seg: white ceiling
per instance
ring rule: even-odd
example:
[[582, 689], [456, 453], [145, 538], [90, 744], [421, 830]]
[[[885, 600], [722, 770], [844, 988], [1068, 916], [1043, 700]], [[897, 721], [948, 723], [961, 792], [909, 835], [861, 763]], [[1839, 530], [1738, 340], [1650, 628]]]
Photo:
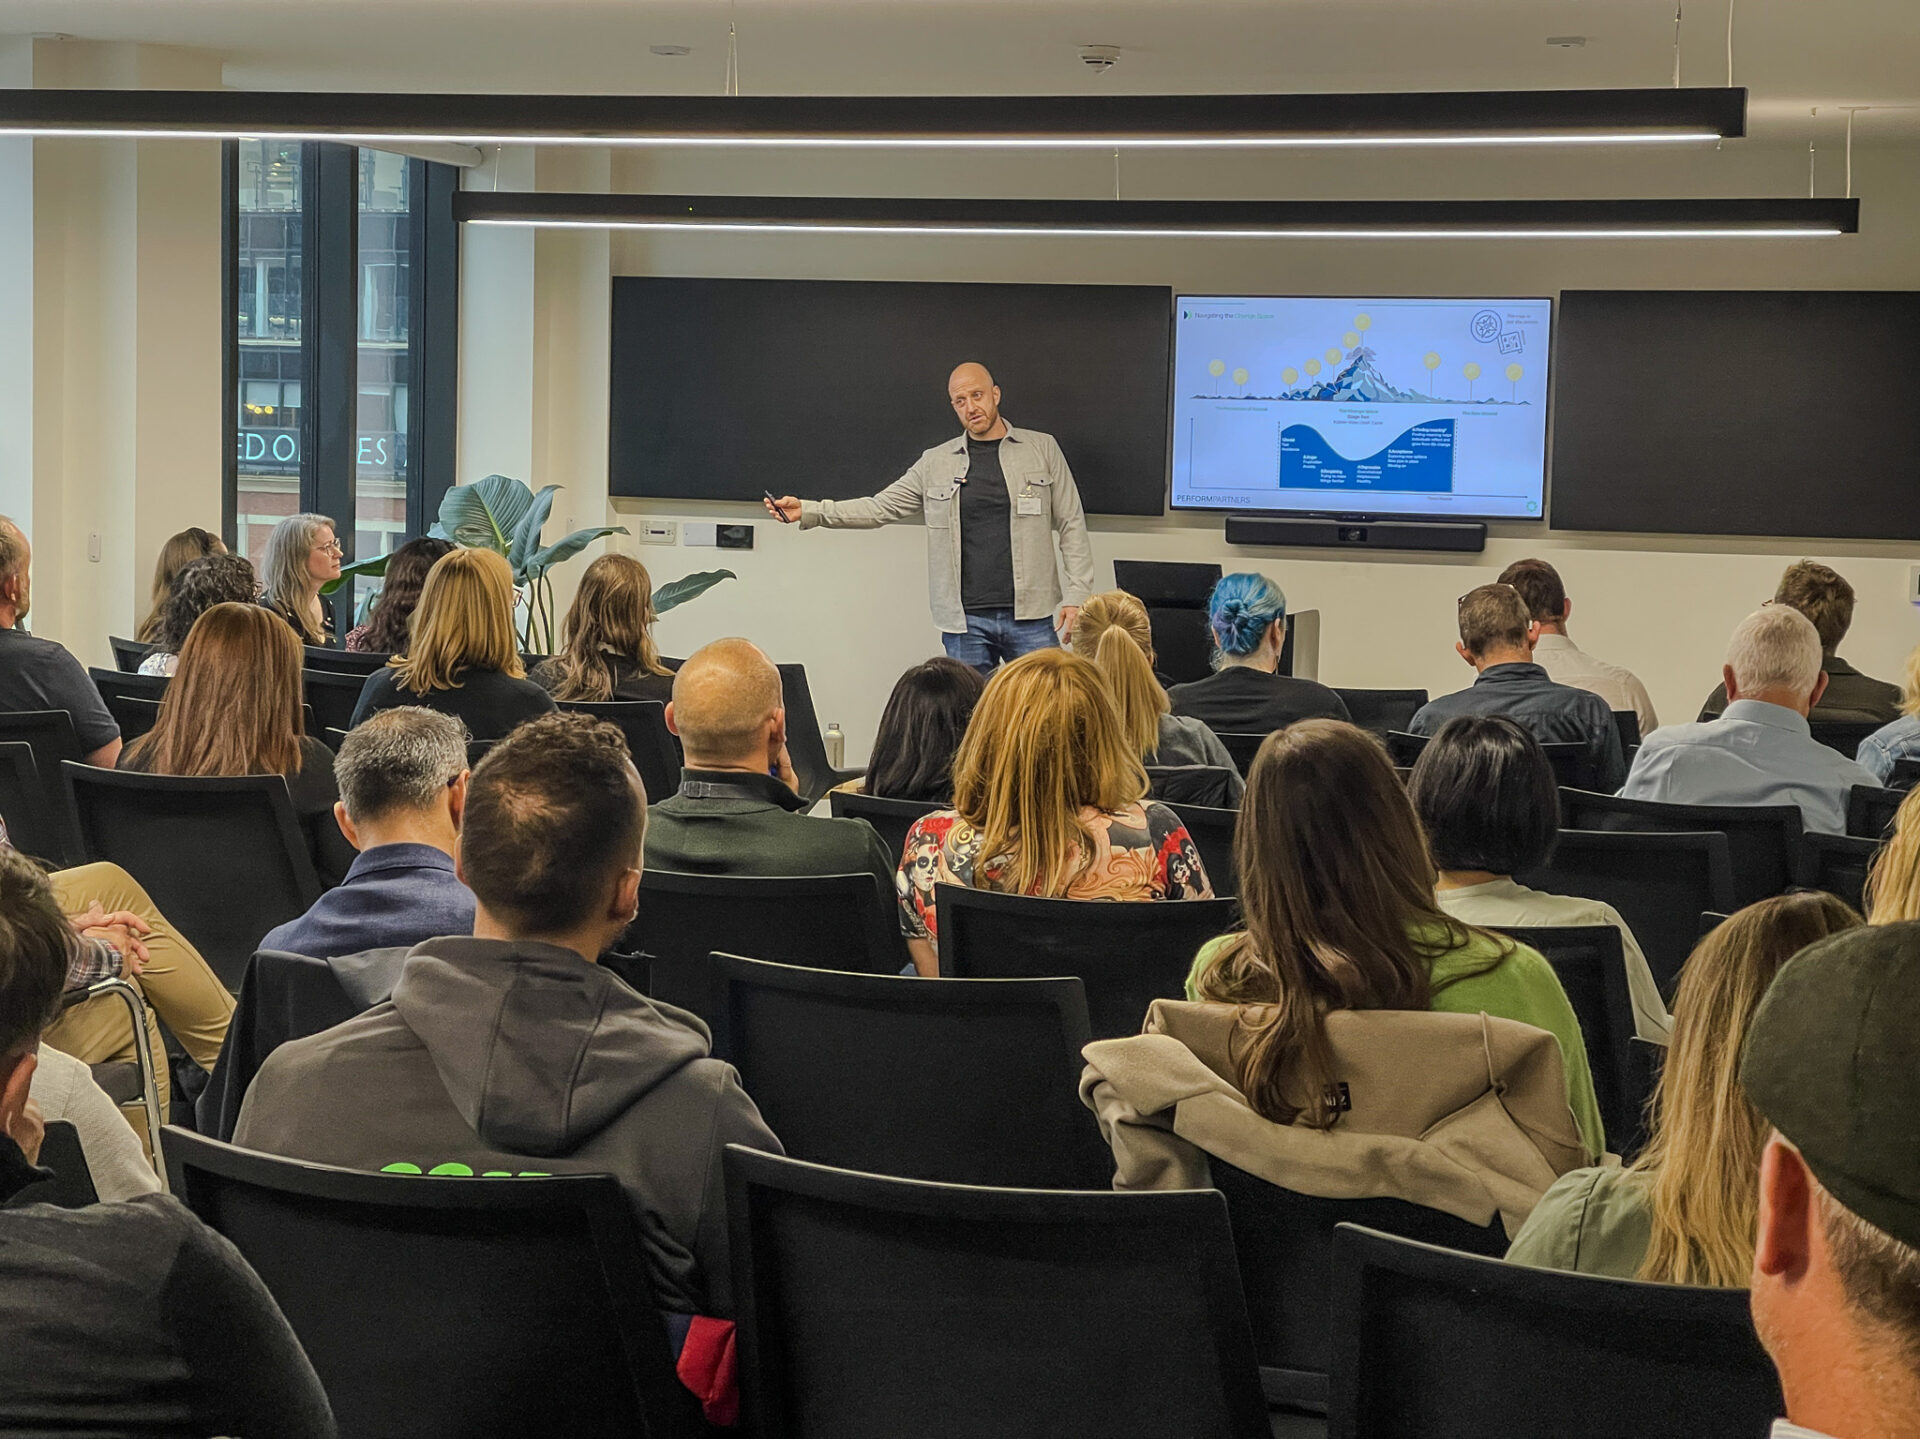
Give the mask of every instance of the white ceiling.
[[[165, 43], [211, 50], [226, 58], [226, 83], [241, 88], [395, 89], [548, 92], [723, 92], [729, 20], [737, 26], [741, 87], [747, 93], [935, 94], [1304, 91], [1642, 86], [1671, 83], [1674, 61], [1674, 0], [1130, 0], [658, 0], [0, 0], [0, 36], [55, 32], [85, 39]], [[1920, 137], [1920, 0], [1736, 0], [1734, 80], [1751, 88], [1755, 134], [1830, 141], [1845, 124], [1840, 106], [1870, 106], [1858, 119], [1859, 142]], [[1725, 84], [1727, 0], [1686, 0], [1682, 77], [1690, 84]], [[1077, 57], [1088, 42], [1121, 46], [1119, 66], [1096, 76]], [[673, 59], [649, 54], [651, 44], [690, 44], [693, 54]], [[1580, 49], [1547, 46], [1555, 35], [1587, 36]]]

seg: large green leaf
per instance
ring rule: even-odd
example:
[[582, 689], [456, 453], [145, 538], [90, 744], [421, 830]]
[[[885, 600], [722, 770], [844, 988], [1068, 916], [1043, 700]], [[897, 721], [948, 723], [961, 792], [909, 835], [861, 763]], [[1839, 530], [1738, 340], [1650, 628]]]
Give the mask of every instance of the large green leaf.
[[577, 554], [595, 540], [614, 534], [630, 534], [625, 526], [583, 528], [539, 550], [527, 558], [524, 565], [524, 575], [517, 573], [516, 578], [523, 582], [538, 578], [552, 566]]
[[514, 532], [535, 502], [533, 492], [520, 480], [495, 473], [473, 483], [452, 488], [443, 497], [439, 511], [439, 526], [457, 543], [465, 547], [491, 549], [506, 557]]
[[656, 614], [664, 613], [699, 596], [722, 581], [738, 578], [731, 570], [718, 570], [691, 574], [661, 586], [654, 591], [654, 607]]
[[323, 595], [332, 595], [344, 585], [350, 584], [356, 576], [383, 577], [391, 554], [384, 554], [343, 566], [339, 577], [324, 584], [319, 592]]
[[547, 485], [535, 495], [525, 514], [511, 533], [507, 557], [514, 570], [517, 582], [524, 583], [530, 577], [527, 568], [529, 560], [539, 551], [541, 531], [549, 516], [559, 485]]

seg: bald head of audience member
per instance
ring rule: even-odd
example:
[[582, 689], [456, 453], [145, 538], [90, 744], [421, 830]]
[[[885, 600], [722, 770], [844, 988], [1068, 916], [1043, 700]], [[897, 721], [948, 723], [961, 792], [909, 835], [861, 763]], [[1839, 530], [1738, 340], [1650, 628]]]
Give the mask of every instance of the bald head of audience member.
[[724, 638], [702, 647], [686, 660], [674, 679], [673, 698], [665, 710], [669, 728], [682, 739], [688, 769], [749, 772], [763, 775], [783, 767], [787, 728], [779, 670], [756, 645], [742, 638]]
[[1729, 643], [1723, 675], [1728, 701], [1753, 700], [1776, 704], [1806, 717], [1825, 692], [1829, 678], [1822, 668], [1823, 654], [1821, 636], [1811, 619], [1787, 603], [1771, 603], [1745, 617], [1736, 628]]
[[949, 379], [949, 398], [956, 415], [971, 438], [986, 441], [1004, 437], [1005, 427], [999, 412], [1000, 390], [985, 366], [975, 362], [966, 362], [955, 368]]

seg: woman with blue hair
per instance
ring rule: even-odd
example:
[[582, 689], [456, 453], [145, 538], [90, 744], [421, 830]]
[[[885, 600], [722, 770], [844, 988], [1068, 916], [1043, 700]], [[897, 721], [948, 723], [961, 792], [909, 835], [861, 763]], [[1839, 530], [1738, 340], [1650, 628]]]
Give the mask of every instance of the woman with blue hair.
[[1209, 624], [1216, 648], [1215, 674], [1168, 690], [1172, 714], [1199, 719], [1217, 733], [1266, 734], [1306, 718], [1351, 719], [1345, 704], [1334, 691], [1316, 682], [1278, 674], [1279, 659], [1286, 635], [1286, 597], [1278, 585], [1257, 572], [1225, 575], [1215, 586], [1209, 599]]

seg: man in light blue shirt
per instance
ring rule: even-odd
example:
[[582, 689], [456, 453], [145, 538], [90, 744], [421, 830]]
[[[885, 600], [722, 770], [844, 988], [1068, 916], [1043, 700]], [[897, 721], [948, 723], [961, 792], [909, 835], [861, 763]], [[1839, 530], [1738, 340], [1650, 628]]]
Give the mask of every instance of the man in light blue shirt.
[[1864, 767], [1812, 739], [1807, 716], [1826, 688], [1819, 634], [1805, 616], [1785, 605], [1769, 605], [1747, 616], [1734, 631], [1723, 672], [1729, 703], [1719, 719], [1660, 728], [1644, 741], [1620, 795], [1628, 798], [1701, 805], [1799, 805], [1807, 831], [1844, 835], [1849, 792], [1853, 786], [1878, 784]]

